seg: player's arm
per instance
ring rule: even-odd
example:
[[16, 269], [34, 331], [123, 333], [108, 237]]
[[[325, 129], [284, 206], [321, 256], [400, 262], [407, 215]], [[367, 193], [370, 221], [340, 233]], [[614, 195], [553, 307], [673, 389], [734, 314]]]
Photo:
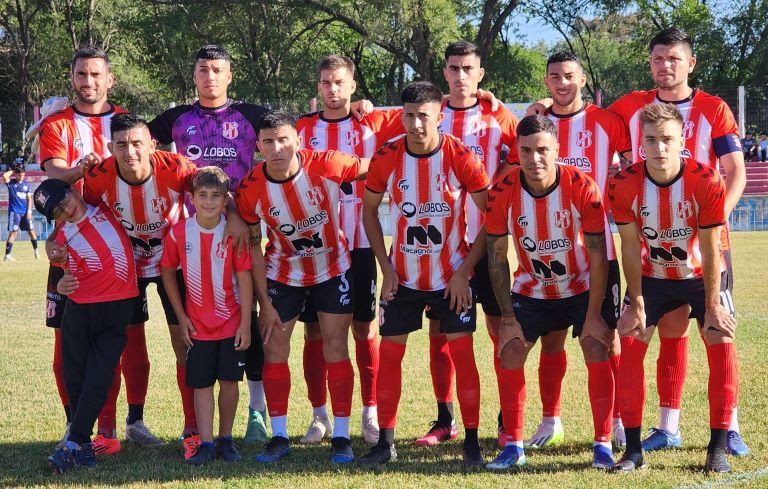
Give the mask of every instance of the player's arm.
[[[450, 299], [450, 308], [457, 313], [468, 311], [472, 304], [472, 297], [469, 282], [470, 277], [475, 267], [481, 258], [486, 252], [486, 232], [483, 225], [479, 231], [473, 244], [468, 254], [465, 259], [448, 282], [445, 292], [444, 297]], [[488, 191], [484, 190], [479, 192], [470, 193], [471, 198], [480, 211], [485, 215]]]
[[70, 168], [67, 163], [63, 158], [50, 158], [43, 163], [48, 178], [59, 179], [71, 184], [75, 183], [82, 178], [89, 169], [102, 161], [102, 158], [96, 152], [92, 152], [87, 155], [78, 161]]
[[237, 254], [243, 253], [250, 237], [248, 226], [239, 214], [237, 208], [235, 201], [232, 195], [228, 195], [226, 210], [226, 223], [224, 231], [224, 238], [232, 237], [232, 249]]
[[720, 156], [720, 162], [723, 166], [726, 174], [725, 179], [726, 192], [725, 199], [725, 215], [729, 216], [738, 203], [746, 186], [746, 172], [743, 152], [739, 151], [734, 151], [727, 154]]
[[604, 300], [608, 276], [608, 265], [605, 233], [596, 234], [584, 233], [584, 242], [590, 264], [589, 275], [589, 296], [588, 307], [580, 341], [590, 337], [610, 349], [612, 334], [601, 315], [602, 304]]
[[184, 344], [190, 349], [193, 345], [191, 337], [197, 333], [194, 326], [188, 316], [182, 302], [177, 277], [177, 269], [174, 267], [161, 266], [161, 276], [164, 288], [179, 322], [179, 326]]
[[361, 181], [365, 179], [367, 175], [370, 164], [371, 158], [365, 158], [359, 157], [360, 163], [358, 172], [355, 180]]
[[268, 292], [266, 273], [266, 266], [263, 255], [261, 245], [262, 236], [260, 223], [248, 225], [249, 233], [249, 240], [252, 264], [251, 271], [251, 275], [253, 282], [253, 292], [258, 303], [259, 307], [259, 326], [264, 344], [267, 344], [275, 327], [284, 330], [284, 326], [277, 312], [272, 305]]
[[363, 208], [362, 213], [363, 225], [372, 250], [378, 262], [383, 275], [381, 293], [382, 300], [389, 301], [393, 299], [399, 284], [399, 278], [392, 265], [389, 260], [385, 246], [383, 232], [379, 218], [379, 206], [383, 199], [383, 193], [376, 193], [366, 188], [363, 198]]
[[250, 270], [236, 271], [236, 278], [239, 292], [241, 320], [235, 338], [235, 351], [245, 351], [250, 347], [251, 341], [251, 320], [253, 296], [253, 283]]
[[701, 253], [702, 271], [704, 283], [705, 303], [705, 314], [702, 332], [706, 336], [710, 330], [718, 331], [730, 338], [734, 338], [736, 330], [736, 320], [720, 302], [720, 292], [721, 280], [719, 239], [720, 235], [720, 226], [699, 229], [699, 245]]
[[618, 322], [618, 332], [622, 335], [626, 335], [635, 330], [641, 335], [645, 332], [645, 317], [644, 300], [642, 294], [642, 263], [641, 259], [642, 247], [636, 222], [616, 223], [621, 241], [622, 269], [625, 277], [628, 297], [630, 301], [629, 307], [624, 310]]
[[8, 184], [10, 182], [10, 178], [13, 173], [13, 170], [9, 170], [7, 171], [2, 173], [2, 179], [4, 184]]
[[56, 238], [60, 230], [65, 223], [64, 221], [60, 221], [55, 223], [53, 231], [47, 236], [45, 243], [45, 249], [49, 262], [62, 264], [67, 262], [68, 256], [67, 247], [64, 245], [56, 242]]
[[531, 104], [526, 110], [526, 116], [542, 114], [553, 105], [553, 100], [550, 96], [539, 100]]
[[[33, 205], [32, 192], [27, 192], [27, 216], [31, 218], [32, 214], [32, 210], [34, 207]], [[32, 224], [30, 221], [30, 225]]]
[[355, 119], [360, 120], [369, 114], [374, 111], [374, 106], [372, 102], [366, 99], [357, 101], [350, 103], [350, 111], [355, 118]]
[[519, 339], [527, 348], [529, 344], [522, 333], [522, 329], [515, 316], [511, 295], [511, 278], [509, 264], [507, 256], [508, 250], [508, 235], [487, 235], [488, 268], [491, 285], [499, 305], [502, 316], [499, 334], [498, 354], [500, 357], [506, 344], [515, 339]]

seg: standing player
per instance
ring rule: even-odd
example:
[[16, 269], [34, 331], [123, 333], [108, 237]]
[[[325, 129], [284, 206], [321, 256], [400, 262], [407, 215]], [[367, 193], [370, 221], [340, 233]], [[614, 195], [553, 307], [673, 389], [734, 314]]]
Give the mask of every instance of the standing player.
[[[611, 291], [617, 284], [618, 276], [609, 277], [605, 235], [605, 215], [599, 189], [590, 177], [571, 166], [557, 164], [558, 153], [557, 128], [549, 119], [539, 115], [524, 118], [518, 127], [518, 153], [521, 164], [495, 185], [489, 195], [487, 220], [489, 271], [493, 288], [503, 314], [498, 348], [501, 360], [499, 371], [499, 390], [507, 441], [505, 449], [487, 467], [493, 470], [501, 470], [526, 463], [522, 438], [525, 398], [525, 361], [536, 340], [541, 336], [573, 326], [573, 336], [579, 338], [588, 372], [588, 389], [595, 432], [592, 467], [602, 469], [613, 468], [610, 439], [614, 384], [609, 358], [609, 346], [616, 323], [615, 306]], [[519, 265], [511, 285], [507, 258], [508, 235], [512, 236]]]
[[[557, 163], [576, 167], [591, 177], [597, 184], [602, 195], [607, 195], [608, 174], [615, 155], [630, 151], [631, 145], [627, 129], [620, 117], [583, 100], [581, 92], [586, 83], [586, 77], [579, 59], [574, 53], [562, 52], [551, 55], [548, 61], [544, 82], [552, 98], [552, 104], [544, 114], [557, 126], [559, 149]], [[565, 438], [560, 416], [561, 388], [567, 365], [565, 346], [567, 330], [549, 332], [541, 337], [541, 348], [539, 368], [539, 390], [542, 402], [543, 418], [535, 433], [525, 444], [532, 448], [537, 448], [562, 442]], [[606, 213], [604, 220], [608, 261], [609, 284], [620, 284], [618, 260], [608, 219], [608, 206], [603, 206]], [[625, 439], [619, 412], [619, 404], [615, 401], [612, 425], [614, 444], [623, 447]], [[610, 360], [615, 380], [619, 362], [620, 342], [615, 330]], [[619, 315], [620, 291], [618, 286], [608, 292], [614, 304], [614, 324]]]
[[645, 328], [658, 325], [661, 336], [672, 338], [685, 332], [672, 328], [672, 335], [660, 320], [663, 315], [684, 305], [691, 306], [691, 316], [697, 320], [701, 336], [706, 346], [710, 374], [708, 388], [711, 433], [705, 467], [708, 472], [730, 472], [726, 455], [729, 426], [737, 397], [738, 383], [738, 368], [734, 342], [736, 323], [733, 317], [733, 304], [725, 293], [725, 264], [719, 248], [720, 227], [726, 223], [725, 204], [726, 190], [717, 170], [699, 162], [682, 159], [684, 118], [673, 104], [650, 104], [640, 112], [643, 153], [647, 161], [634, 164], [614, 177], [610, 185], [611, 208], [620, 232], [623, 264], [630, 302], [619, 323], [623, 351], [619, 377], [619, 395], [627, 438], [627, 448], [616, 469], [628, 471], [644, 466], [640, 434], [645, 398], [645, 377], [642, 365], [647, 348]]
[[[334, 150], [364, 158], [370, 158], [383, 143], [402, 132], [399, 110], [375, 111], [359, 120], [351, 116], [351, 98], [356, 89], [354, 62], [346, 56], [331, 55], [322, 59], [318, 65], [318, 90], [324, 105], [323, 110], [300, 118], [296, 123], [301, 149], [320, 151]], [[352, 325], [363, 407], [361, 427], [365, 441], [374, 445], [378, 440], [378, 430], [375, 387], [379, 345], [378, 328], [374, 323], [376, 299], [376, 263], [361, 222], [362, 203], [366, 183], [359, 181], [341, 184], [339, 221], [350, 248], [353, 282], [355, 286]], [[305, 322], [304, 373], [309, 399], [313, 407], [313, 417], [306, 435], [299, 440], [303, 443], [318, 443], [332, 431], [326, 409], [326, 393], [327, 371], [323, 354], [323, 342], [316, 314], [309, 300], [306, 306], [299, 319]]]
[[[678, 28], [669, 28], [658, 33], [650, 42], [650, 70], [657, 89], [629, 93], [608, 108], [621, 116], [629, 127], [632, 139], [632, 162], [642, 162], [645, 157], [642, 151], [642, 128], [638, 116], [646, 104], [666, 102], [675, 104], [684, 117], [682, 157], [718, 169], [721, 163], [725, 169], [726, 199], [725, 209], [727, 217], [737, 204], [746, 185], [746, 175], [736, 122], [730, 109], [722, 99], [689, 86], [688, 77], [696, 65], [691, 37]], [[687, 368], [687, 347], [689, 331], [689, 307], [684, 306], [674, 311], [670, 311], [661, 319], [659, 356], [657, 362], [657, 384], [660, 402], [660, 427], [651, 429], [651, 434], [644, 442], [644, 450], [651, 450], [680, 446], [682, 442], [679, 425], [682, 394]], [[739, 432], [737, 417], [735, 412], [728, 438], [729, 451], [738, 456], [747, 455], [749, 451]], [[732, 297], [733, 279], [728, 231], [725, 225], [722, 229], [721, 242], [727, 266], [725, 295]], [[649, 329], [642, 341], [647, 344], [652, 337], [653, 329]]]
[[[108, 103], [107, 95], [114, 82], [108, 56], [103, 50], [87, 47], [76, 51], [71, 64], [71, 82], [76, 98], [72, 105], [46, 118], [40, 128], [40, 161], [49, 178], [60, 179], [72, 184], [81, 179], [86, 169], [98, 159], [86, 158], [92, 152], [102, 158], [109, 156], [110, 122], [112, 116], [125, 110]], [[143, 419], [143, 410], [148, 384], [150, 364], [148, 359], [143, 323], [128, 326], [126, 343], [121, 363], [126, 385], [128, 408], [127, 430], [135, 432], [140, 439], [158, 439], [142, 424], [135, 424]], [[60, 397], [69, 421], [69, 403], [64, 386], [62, 370], [60, 329], [62, 312], [67, 298], [56, 290], [56, 285], [63, 276], [62, 267], [53, 265], [49, 268], [46, 310], [47, 314], [46, 325], [55, 329], [55, 338], [53, 368]], [[98, 435], [94, 438], [94, 446], [97, 453], [110, 454], [120, 450], [120, 443], [116, 436], [116, 402], [120, 384], [120, 369], [115, 374], [116, 379], [99, 419]]]
[[[261, 119], [259, 133], [259, 148], [266, 160], [256, 164], [240, 185], [236, 199], [239, 212], [250, 226], [254, 287], [261, 311], [259, 325], [264, 341], [265, 361], [263, 377], [271, 421], [273, 438], [256, 458], [258, 462], [275, 462], [289, 454], [287, 414], [290, 385], [289, 357], [291, 333], [307, 298], [311, 300], [318, 313], [323, 342], [334, 421], [331, 458], [333, 463], [348, 463], [354, 460], [349, 434], [349, 421], [354, 383], [354, 375], [348, 352], [348, 334], [354, 303], [354, 286], [347, 243], [338, 221], [338, 209], [341, 183], [353, 181], [367, 172], [368, 160], [333, 151], [321, 152], [298, 150], [298, 138], [293, 117], [284, 111], [271, 111]], [[266, 224], [269, 240], [264, 257], [261, 250], [261, 220]]]
[[24, 182], [25, 173], [23, 164], [15, 163], [10, 169], [2, 174], [2, 178], [3, 182], [7, 187], [9, 199], [8, 216], [8, 229], [9, 234], [7, 240], [4, 261], [8, 261], [13, 260], [11, 253], [16, 236], [19, 230], [28, 232], [33, 247], [35, 260], [39, 258], [37, 238], [32, 223], [32, 194], [27, 183]]
[[[404, 106], [402, 120], [406, 135], [381, 149], [373, 158], [371, 170], [367, 178], [363, 212], [363, 222], [373, 251], [381, 267], [383, 276], [379, 323], [382, 336], [377, 390], [380, 430], [379, 443], [359, 461], [365, 465], [381, 464], [395, 458], [394, 432], [402, 382], [401, 365], [409, 333], [420, 330], [423, 310], [429, 305], [432, 316], [439, 318], [441, 333], [446, 334], [452, 360], [456, 366], [458, 395], [466, 434], [463, 449], [463, 459], [466, 466], [476, 467], [484, 464], [477, 436], [479, 417], [480, 385], [474, 356], [472, 335], [476, 321], [469, 279], [484, 250], [485, 235], [481, 232], [471, 250], [466, 240], [465, 205], [475, 205], [483, 212], [490, 182], [481, 163], [457, 138], [440, 133], [438, 129], [443, 117], [441, 110], [442, 95], [439, 89], [429, 82], [417, 82], [406, 88], [401, 97]], [[391, 251], [387, 257], [378, 210], [385, 192], [389, 194], [391, 211], [397, 214]], [[474, 204], [467, 204], [467, 194], [471, 195]]]

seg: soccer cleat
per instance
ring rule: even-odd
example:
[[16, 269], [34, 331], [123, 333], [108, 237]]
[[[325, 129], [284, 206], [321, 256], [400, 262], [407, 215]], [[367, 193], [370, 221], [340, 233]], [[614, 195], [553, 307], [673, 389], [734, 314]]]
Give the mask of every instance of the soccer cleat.
[[375, 415], [369, 415], [363, 414], [362, 416], [361, 425], [362, 435], [366, 443], [371, 445], [375, 445], [379, 439], [379, 428], [377, 418]]
[[121, 445], [119, 440], [116, 436], [108, 437], [99, 432], [93, 440], [93, 447], [96, 455], [110, 455], [118, 453], [121, 449]]
[[89, 443], [78, 445], [73, 442], [67, 442], [63, 447], [58, 449], [46, 459], [54, 472], [58, 474], [62, 474], [75, 466], [88, 467], [92, 467], [96, 465], [96, 460], [93, 445]]
[[305, 435], [300, 439], [300, 443], [305, 444], [318, 444], [327, 436], [332, 432], [332, 428], [330, 420], [327, 416], [321, 416], [314, 416]]
[[533, 449], [540, 449], [549, 446], [557, 445], [563, 443], [564, 439], [564, 430], [561, 422], [547, 423], [542, 421], [538, 426], [537, 429], [531, 438], [524, 443], [525, 447]]
[[731, 430], [729, 430], [727, 434], [727, 453], [739, 457], [743, 457], [749, 455], [750, 451], [744, 441], [739, 432]]
[[482, 456], [481, 450], [479, 444], [473, 443], [468, 445], [465, 441], [463, 448], [463, 456], [462, 460], [465, 468], [481, 468], [485, 466], [485, 461]]
[[644, 469], [646, 466], [642, 452], [625, 452], [619, 461], [615, 463], [612, 469], [614, 471], [629, 472], [638, 469]]
[[237, 462], [241, 460], [241, 457], [235, 445], [231, 436], [217, 438], [215, 441], [215, 451], [216, 457], [228, 462]]
[[443, 442], [454, 440], [458, 437], [459, 434], [457, 424], [453, 420], [450, 426], [439, 426], [437, 421], [433, 421], [430, 425], [430, 428], [425, 435], [415, 441], [416, 446], [432, 446], [437, 445]]
[[266, 443], [269, 439], [266, 424], [267, 413], [266, 410], [260, 411], [249, 408], [249, 413], [246, 432], [243, 441], [244, 445], [253, 445]]
[[126, 426], [125, 435], [126, 433], [126, 440], [135, 443], [141, 447], [148, 448], [163, 446], [165, 442], [156, 437], [147, 427], [142, 420], [138, 420], [131, 424]]
[[199, 434], [188, 434], [183, 436], [182, 443], [184, 450], [184, 456], [185, 460], [188, 460], [195, 455], [201, 443], [201, 440]]
[[348, 438], [340, 437], [333, 437], [331, 440], [331, 462], [335, 464], [344, 464], [354, 462], [354, 454], [352, 449], [350, 440]]
[[255, 457], [256, 462], [267, 463], [274, 463], [288, 455], [290, 453], [289, 442], [287, 438], [276, 436], [274, 436], [266, 445], [264, 450]]
[[378, 444], [371, 448], [367, 454], [358, 459], [358, 464], [366, 466], [374, 466], [384, 464], [390, 461], [393, 461], [397, 459], [397, 452], [394, 445], [389, 445], [388, 443], [380, 441]]
[[706, 456], [705, 469], [705, 473], [731, 473], [731, 466], [729, 465], [725, 451], [721, 449], [714, 449], [712, 452], [708, 451]]
[[61, 437], [60, 441], [56, 444], [55, 449], [56, 450], [60, 449], [64, 447], [68, 439], [70, 433], [70, 429], [71, 423], [67, 422], [66, 425], [65, 431], [62, 438]]
[[621, 418], [613, 418], [612, 423], [612, 441], [614, 448], [619, 449], [623, 449], [626, 445], [626, 435], [624, 427]]
[[596, 469], [605, 470], [610, 470], [614, 468], [615, 463], [610, 449], [602, 445], [593, 445], [593, 461], [591, 467]]
[[194, 454], [190, 457], [185, 460], [186, 464], [199, 466], [212, 461], [215, 459], [216, 452], [215, 445], [209, 442], [200, 443], [196, 449]]
[[506, 470], [515, 466], [523, 466], [526, 462], [526, 457], [524, 453], [524, 449], [514, 445], [507, 445], [497, 457], [493, 461], [486, 464], [486, 468], [490, 470]]
[[502, 425], [497, 429], [498, 435], [497, 441], [499, 448], [503, 450], [506, 446], [507, 441], [508, 437]]
[[5, 261], [15, 261], [15, 259], [10, 255], [5, 255], [4, 260]]
[[39, 252], [36, 248], [34, 251], [34, 257], [36, 260], [39, 259]]
[[648, 452], [662, 449], [673, 448], [679, 448], [682, 444], [681, 434], [679, 432], [673, 435], [660, 428], [650, 428], [649, 431], [650, 435], [641, 442], [643, 451], [648, 451]]

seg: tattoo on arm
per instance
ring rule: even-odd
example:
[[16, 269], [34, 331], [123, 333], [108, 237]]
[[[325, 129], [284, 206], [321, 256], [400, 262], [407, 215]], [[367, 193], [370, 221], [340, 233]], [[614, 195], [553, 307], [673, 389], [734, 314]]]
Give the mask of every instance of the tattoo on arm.
[[510, 293], [511, 289], [511, 282], [509, 264], [506, 256], [507, 242], [507, 237], [488, 236], [487, 241], [489, 275], [491, 284], [503, 316], [510, 316], [514, 314], [513, 306]]

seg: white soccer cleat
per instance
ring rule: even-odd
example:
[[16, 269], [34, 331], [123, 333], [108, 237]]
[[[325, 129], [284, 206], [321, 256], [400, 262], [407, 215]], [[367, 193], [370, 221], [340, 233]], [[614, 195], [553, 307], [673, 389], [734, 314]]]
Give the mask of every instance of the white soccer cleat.
[[621, 418], [613, 418], [612, 423], [612, 441], [615, 448], [624, 448], [626, 445], [626, 436], [624, 427]]
[[36, 260], [39, 259], [39, 250], [35, 249], [34, 252], [34, 257]]
[[542, 421], [538, 426], [536, 431], [530, 439], [525, 441], [525, 447], [535, 449], [543, 448], [547, 446], [551, 446], [563, 443], [564, 439], [564, 430], [561, 422], [557, 421], [553, 423], [544, 421]]
[[135, 443], [139, 446], [146, 448], [150, 448], [162, 446], [165, 442], [156, 437], [145, 425], [141, 419], [131, 424], [126, 426], [125, 435], [126, 433], [126, 440]]
[[300, 439], [300, 443], [305, 444], [320, 444], [324, 437], [329, 437], [332, 432], [332, 428], [330, 420], [327, 416], [314, 416], [305, 435]]
[[373, 445], [377, 444], [379, 439], [379, 427], [376, 415], [369, 415], [363, 414], [361, 422], [362, 435], [366, 443]]
[[10, 254], [6, 254], [3, 261], [15, 261], [15, 260]]

